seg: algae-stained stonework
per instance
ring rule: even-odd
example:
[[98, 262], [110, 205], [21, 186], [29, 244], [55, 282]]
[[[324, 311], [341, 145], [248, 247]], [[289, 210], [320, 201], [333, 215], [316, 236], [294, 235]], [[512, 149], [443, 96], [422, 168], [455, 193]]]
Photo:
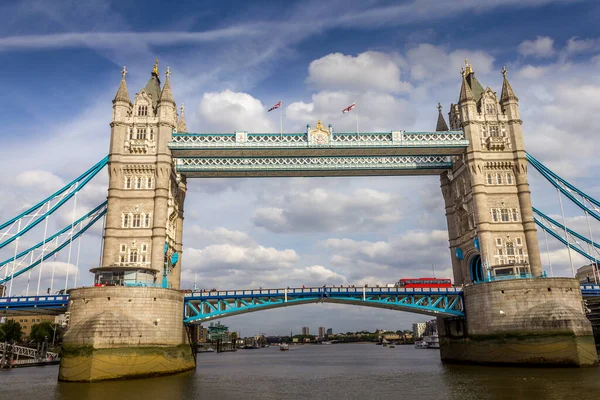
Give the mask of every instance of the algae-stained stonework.
[[69, 310], [71, 314], [70, 325], [63, 340], [62, 357], [60, 366], [59, 379], [66, 381], [87, 381], [160, 375], [195, 369], [195, 363], [183, 324], [183, 295], [180, 291], [171, 289], [128, 287], [77, 288], [70, 293]]

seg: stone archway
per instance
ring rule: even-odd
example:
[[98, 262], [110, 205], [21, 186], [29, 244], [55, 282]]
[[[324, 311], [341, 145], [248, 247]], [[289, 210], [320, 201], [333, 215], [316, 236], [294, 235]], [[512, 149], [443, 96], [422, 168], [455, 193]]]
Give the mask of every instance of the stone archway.
[[484, 281], [485, 277], [482, 264], [481, 257], [479, 254], [477, 254], [470, 258], [469, 265], [469, 274], [472, 282], [479, 282]]

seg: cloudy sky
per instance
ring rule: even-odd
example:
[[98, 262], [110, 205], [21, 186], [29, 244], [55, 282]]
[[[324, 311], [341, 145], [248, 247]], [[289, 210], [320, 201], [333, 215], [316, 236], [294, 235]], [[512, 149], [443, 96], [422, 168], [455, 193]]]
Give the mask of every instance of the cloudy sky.
[[[467, 57], [482, 84], [500, 92], [502, 65], [506, 65], [511, 83], [520, 101], [527, 151], [597, 199], [600, 187], [592, 172], [598, 168], [598, 111], [600, 107], [600, 3], [590, 0], [488, 0], [326, 1], [248, 2], [226, 1], [180, 2], [148, 1], [141, 3], [101, 0], [73, 1], [13, 1], [0, 4], [0, 60], [4, 77], [0, 108], [0, 186], [0, 220], [5, 221], [57, 189], [105, 156], [108, 150], [112, 99], [118, 87], [122, 65], [129, 69], [128, 84], [131, 96], [146, 84], [155, 58], [159, 58], [161, 74], [170, 65], [175, 102], [185, 104], [189, 132], [279, 131], [279, 114], [266, 112], [276, 101], [283, 100], [284, 130], [298, 132], [319, 119], [340, 131], [354, 131], [354, 119], [340, 110], [355, 101], [359, 106], [361, 131], [434, 130], [439, 102], [447, 109], [459, 97], [461, 67]], [[190, 180], [186, 203], [182, 287], [244, 288], [334, 284], [387, 284], [401, 277], [431, 276], [452, 276], [442, 198], [437, 177], [383, 177], [379, 178], [235, 179]], [[298, 332], [302, 326], [326, 326], [338, 331], [383, 328], [396, 330], [427, 319], [419, 315], [346, 306], [317, 304], [232, 317], [223, 321], [244, 334]], [[100, 249], [100, 228], [94, 229], [81, 244], [78, 284], [91, 284], [89, 268], [97, 266]], [[534, 206], [561, 220], [558, 198], [548, 184], [531, 170]], [[76, 268], [65, 252], [44, 267], [42, 289], [50, 286], [52, 269], [55, 275], [54, 289], [64, 287], [67, 269], [71, 286]], [[105, 171], [78, 197], [77, 216], [105, 200], [107, 179]], [[570, 275], [571, 269], [566, 250], [549, 241], [553, 275]], [[588, 227], [582, 213], [567, 205], [569, 225], [585, 234]], [[62, 227], [71, 221], [72, 205], [50, 220], [50, 227]], [[15, 281], [13, 293], [26, 293], [27, 276]], [[42, 240], [39, 228], [19, 244], [23, 246]], [[37, 286], [37, 272], [32, 273], [30, 292]], [[600, 239], [600, 223], [594, 222], [591, 228]], [[544, 268], [549, 273], [548, 253], [543, 252]], [[7, 259], [15, 248], [0, 251]], [[576, 267], [586, 262], [580, 257], [574, 257]], [[542, 234], [540, 248], [547, 248]]]

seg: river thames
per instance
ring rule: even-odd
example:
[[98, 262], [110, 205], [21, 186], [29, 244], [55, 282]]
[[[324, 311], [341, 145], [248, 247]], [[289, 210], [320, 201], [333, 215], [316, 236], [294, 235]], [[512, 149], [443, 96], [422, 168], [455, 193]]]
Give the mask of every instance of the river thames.
[[304, 345], [290, 346], [290, 351], [282, 352], [276, 347], [219, 354], [213, 353], [199, 354], [197, 371], [167, 377], [122, 381], [103, 382], [90, 384], [57, 382], [58, 366], [18, 369], [0, 372], [0, 399], [39, 400], [51, 399], [80, 400], [138, 399], [201, 400], [349, 399], [463, 399], [600, 399], [600, 368], [576, 369], [490, 367], [441, 364], [438, 350], [418, 350], [411, 346], [383, 347], [370, 344]]

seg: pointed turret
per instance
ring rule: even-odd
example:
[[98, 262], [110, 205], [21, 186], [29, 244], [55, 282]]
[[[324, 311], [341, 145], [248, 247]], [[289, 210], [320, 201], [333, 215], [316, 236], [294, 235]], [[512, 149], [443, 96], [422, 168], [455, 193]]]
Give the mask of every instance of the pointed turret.
[[502, 69], [503, 79], [503, 83], [500, 102], [505, 103], [509, 101], [514, 101], [518, 102], [518, 99], [513, 90], [507, 78], [507, 71], [505, 66], [504, 65]]
[[161, 88], [160, 87], [161, 83], [159, 78], [158, 65], [158, 59], [156, 59], [151, 75], [151, 77], [144, 88], [147, 94], [151, 96], [152, 100], [152, 104], [153, 108], [156, 108], [158, 100], [159, 100], [161, 92]]
[[119, 101], [125, 102], [131, 105], [131, 103], [126, 82], [126, 75], [128, 71], [127, 70], [125, 66], [124, 66], [121, 73], [122, 73], [122, 78], [119, 85], [117, 92], [113, 100], [113, 104], [114, 104]]
[[462, 83], [459, 98], [459, 104], [463, 104], [462, 103], [470, 100], [474, 101], [474, 98], [473, 93], [469, 84], [468, 84], [466, 79], [467, 71], [463, 70], [461, 70], [462, 78], [463, 76]]
[[448, 131], [449, 129], [447, 124], [443, 116], [442, 111], [442, 107], [440, 103], [438, 103], [438, 117], [436, 127], [436, 131]]
[[187, 132], [187, 128], [185, 120], [184, 109], [185, 111], [184, 104], [181, 104], [180, 110], [180, 114], [179, 119], [177, 126], [177, 131], [180, 132]]
[[168, 102], [175, 104], [170, 84], [170, 69], [171, 68], [167, 67], [166, 72], [166, 79], [160, 96], [159, 103]]

